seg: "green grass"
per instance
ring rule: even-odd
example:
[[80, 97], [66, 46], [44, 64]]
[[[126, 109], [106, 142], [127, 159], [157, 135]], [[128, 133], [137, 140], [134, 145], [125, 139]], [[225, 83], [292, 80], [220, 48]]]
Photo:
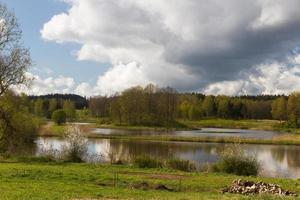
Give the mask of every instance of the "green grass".
[[300, 135], [292, 134], [277, 136], [271, 139], [258, 139], [252, 138], [230, 137], [222, 137], [224, 138], [218, 137], [190, 137], [165, 135], [159, 136], [160, 135], [155, 136], [151, 135], [152, 136], [132, 136], [126, 135], [128, 136], [114, 135], [102, 135], [92, 134], [87, 137], [92, 138], [113, 139], [139, 140], [158, 141], [164, 141], [185, 142], [191, 142], [212, 143], [230, 143], [251, 144], [264, 144], [285, 145], [300, 145]]
[[279, 122], [276, 120], [241, 120], [223, 119], [201, 119], [203, 120], [193, 121], [186, 121], [182, 122], [190, 126], [199, 127], [223, 128], [243, 129], [265, 130], [273, 130], [275, 125], [276, 126]]
[[52, 123], [46, 123], [45, 125], [41, 126], [40, 130], [39, 131], [39, 135], [44, 136], [63, 136], [65, 132], [66, 126], [64, 125], [58, 125], [54, 123], [50, 122]]
[[175, 130], [190, 130], [195, 128], [193, 127], [192, 127], [182, 121], [175, 121], [167, 123], [166, 123], [163, 125], [154, 126], [140, 125], [134, 125], [120, 124], [116, 124], [105, 118], [99, 118], [98, 121], [95, 122], [95, 126], [98, 128], [108, 128], [115, 129], [134, 130], [152, 130], [156, 131]]
[[[283, 199], [275, 196], [252, 196], [248, 197], [240, 195], [228, 194], [223, 194], [219, 191], [237, 178], [245, 178], [236, 176], [222, 174], [208, 173], [188, 173], [165, 169], [142, 169], [126, 166], [97, 165], [79, 164], [62, 164], [24, 163], [0, 163], [0, 187], [1, 195], [0, 199], [7, 200], [30, 199], [34, 200], [47, 199], [86, 199], [90, 198], [97, 199], [229, 199]], [[264, 178], [248, 178], [247, 179], [258, 181], [262, 181], [279, 184], [284, 188], [300, 193], [300, 182], [295, 180]], [[156, 190], [151, 187], [158, 184], [162, 184], [175, 190], [171, 192], [167, 191]], [[139, 185], [145, 181], [150, 187], [145, 189], [134, 189], [133, 185]], [[114, 181], [116, 172], [118, 175], [118, 180]]]

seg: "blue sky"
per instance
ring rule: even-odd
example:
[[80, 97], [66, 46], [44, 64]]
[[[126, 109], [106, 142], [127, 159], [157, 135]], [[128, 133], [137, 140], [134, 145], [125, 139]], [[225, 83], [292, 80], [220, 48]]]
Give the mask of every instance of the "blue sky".
[[51, 19], [55, 15], [67, 11], [68, 5], [62, 1], [56, 0], [0, 0], [2, 2], [6, 4], [9, 9], [13, 10], [18, 18], [19, 23], [23, 32], [23, 40], [26, 47], [30, 49], [34, 65], [30, 70], [31, 73], [37, 74], [44, 78], [51, 76], [56, 77], [62, 75], [62, 76], [73, 77], [76, 83], [88, 82], [94, 85], [98, 75], [103, 73], [107, 68], [108, 65], [100, 64], [93, 61], [77, 61], [75, 56], [71, 54], [80, 47], [74, 43], [70, 43], [58, 44], [54, 42], [45, 41], [41, 37], [40, 31], [45, 23]]

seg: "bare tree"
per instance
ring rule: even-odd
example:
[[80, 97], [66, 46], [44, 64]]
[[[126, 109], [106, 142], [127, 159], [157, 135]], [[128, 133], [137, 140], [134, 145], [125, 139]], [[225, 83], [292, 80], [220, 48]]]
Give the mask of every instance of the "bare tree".
[[6, 6], [0, 3], [0, 96], [4, 94], [10, 87], [14, 85], [18, 85], [28, 83], [28, 78], [27, 80], [26, 73], [27, 69], [31, 64], [31, 60], [29, 50], [23, 47], [21, 40], [22, 36], [22, 31], [20, 30], [18, 22], [13, 12], [9, 11]]

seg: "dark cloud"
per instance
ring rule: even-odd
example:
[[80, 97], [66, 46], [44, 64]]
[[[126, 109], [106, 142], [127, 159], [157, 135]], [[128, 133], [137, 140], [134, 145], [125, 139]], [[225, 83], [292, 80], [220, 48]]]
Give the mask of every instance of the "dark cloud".
[[[242, 77], [257, 66], [263, 63], [274, 61], [285, 64], [288, 55], [300, 44], [300, 16], [299, 12], [300, 0], [247, 0], [243, 1], [237, 0], [220, 1], [216, 0], [191, 0], [187, 1], [177, 0], [170, 1], [152, 0], [88, 0], [82, 1], [70, 0], [71, 7], [68, 13], [55, 16], [46, 24], [41, 32], [44, 39], [62, 42], [75, 42], [81, 44], [82, 48], [78, 53], [78, 59], [95, 60], [101, 62], [110, 62], [113, 66], [110, 71], [101, 76], [105, 80], [115, 80], [116, 85], [141, 84], [149, 81], [164, 85], [171, 85], [183, 90], [192, 90], [201, 88], [217, 82], [235, 80]], [[135, 75], [123, 76], [122, 80], [111, 77], [113, 71], [119, 70], [119, 62], [125, 63], [122, 72], [126, 73], [126, 63], [136, 62], [141, 66], [137, 71], [129, 67], [127, 72], [137, 73], [137, 75], [145, 78], [135, 82], [128, 79]], [[240, 91], [243, 88], [237, 87]]]

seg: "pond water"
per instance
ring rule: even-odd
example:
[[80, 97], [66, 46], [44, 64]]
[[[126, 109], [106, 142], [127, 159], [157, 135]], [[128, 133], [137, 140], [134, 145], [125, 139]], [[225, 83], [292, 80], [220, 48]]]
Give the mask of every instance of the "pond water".
[[96, 128], [92, 130], [92, 133], [102, 135], [157, 135], [171, 135], [176, 136], [195, 137], [199, 136], [206, 137], [239, 137], [252, 138], [265, 139], [269, 139], [279, 134], [280, 133], [269, 131], [247, 130], [245, 129], [235, 129], [213, 128], [203, 128], [199, 130], [174, 131], [158, 131], [148, 130], [144, 131], [138, 130], [132, 130], [110, 129], [100, 128]]
[[[126, 160], [130, 160], [139, 155], [148, 155], [162, 159], [177, 158], [193, 161], [198, 167], [206, 163], [211, 163], [216, 162], [219, 158], [219, 154], [226, 146], [226, 144], [214, 143], [199, 143], [177, 142], [140, 141], [126, 140], [94, 139], [89, 139], [88, 144], [88, 150], [90, 154], [99, 154], [103, 155], [104, 160], [109, 161], [110, 156], [113, 155], [115, 159]], [[246, 152], [250, 154], [255, 155], [261, 166], [260, 174], [264, 176], [275, 177], [296, 178], [300, 178], [300, 146], [270, 145], [252, 145], [242, 145]], [[42, 149], [52, 148], [55, 149], [60, 150], [65, 142], [62, 138], [39, 138], [36, 143], [37, 143], [36, 154], [41, 153]]]

